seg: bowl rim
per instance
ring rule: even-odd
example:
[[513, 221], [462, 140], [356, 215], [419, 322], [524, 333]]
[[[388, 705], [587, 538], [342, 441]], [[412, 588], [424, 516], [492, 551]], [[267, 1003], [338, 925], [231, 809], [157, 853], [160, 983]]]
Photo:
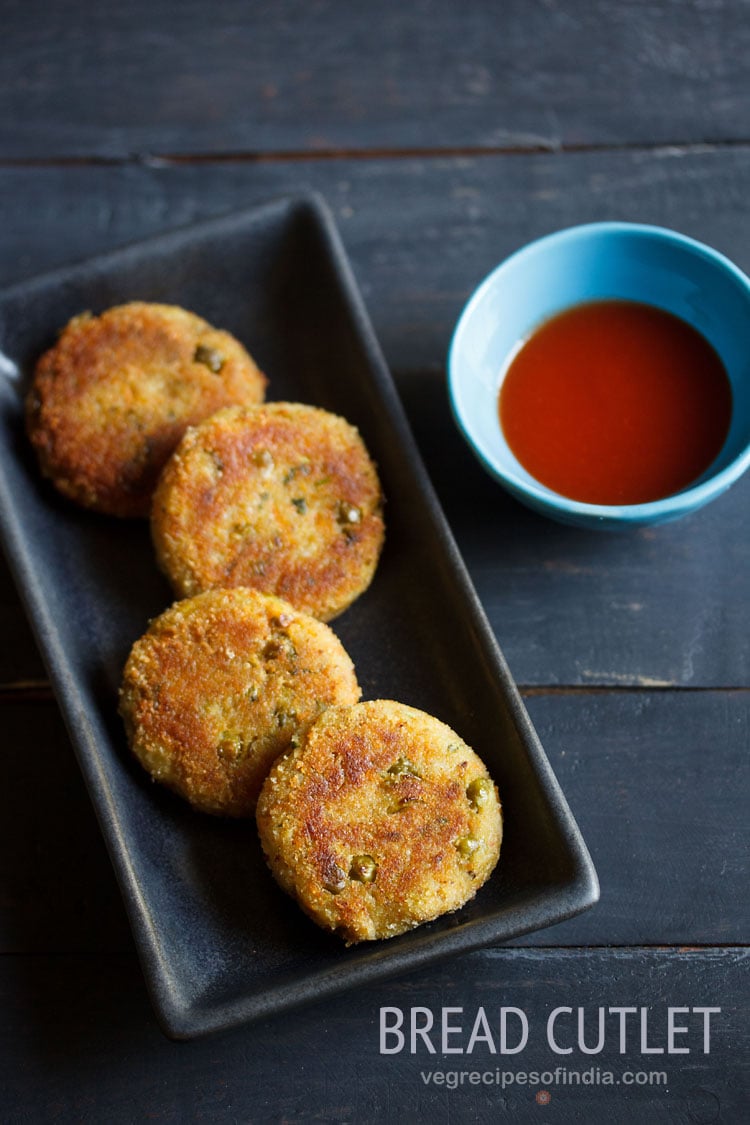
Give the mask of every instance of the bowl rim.
[[454, 419], [468, 444], [488, 472], [513, 491], [533, 499], [537, 505], [559, 512], [594, 520], [645, 521], [668, 515], [678, 516], [701, 506], [724, 491], [740, 477], [750, 465], [750, 443], [725, 467], [699, 483], [657, 500], [635, 504], [607, 505], [574, 500], [539, 483], [523, 479], [511, 470], [500, 467], [485, 454], [472, 433], [458, 400], [459, 374], [459, 351], [471, 317], [488, 290], [494, 286], [496, 277], [520, 258], [539, 253], [549, 244], [573, 241], [583, 237], [618, 234], [643, 236], [676, 244], [722, 268], [745, 290], [750, 302], [750, 277], [725, 255], [700, 241], [664, 226], [623, 221], [599, 221], [566, 227], [541, 236], [525, 244], [505, 258], [478, 284], [461, 311], [450, 341], [447, 365], [449, 400]]

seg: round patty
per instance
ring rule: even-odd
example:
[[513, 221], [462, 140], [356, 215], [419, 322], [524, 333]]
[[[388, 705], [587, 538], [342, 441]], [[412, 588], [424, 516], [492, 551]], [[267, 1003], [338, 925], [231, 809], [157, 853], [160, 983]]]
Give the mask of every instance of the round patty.
[[117, 517], [148, 516], [153, 490], [161, 470], [187, 428], [228, 404], [261, 402], [267, 381], [240, 343], [228, 333], [213, 328], [203, 319], [178, 307], [136, 302], [112, 308], [97, 317], [87, 313], [74, 318], [63, 330], [56, 344], [39, 359], [27, 401], [27, 428], [44, 473], [64, 495], [85, 506]]
[[263, 780], [275, 758], [296, 743], [307, 726], [331, 704], [352, 704], [361, 696], [352, 663], [337, 637], [326, 625], [293, 609], [287, 602], [250, 589], [216, 590], [177, 603], [152, 622], [146, 634], [133, 646], [124, 671], [119, 707], [133, 752], [150, 774], [205, 812], [237, 817], [251, 815]]
[[342, 612], [371, 583], [384, 537], [381, 491], [377, 475], [358, 431], [345, 420], [322, 409], [295, 403], [270, 403], [261, 407], [224, 409], [185, 435], [165, 470], [153, 499], [152, 530], [159, 561], [179, 596], [190, 596], [209, 587], [245, 585], [276, 594], [326, 622]]
[[449, 727], [430, 715], [402, 704], [383, 700], [330, 709], [309, 728], [299, 747], [276, 763], [265, 782], [257, 806], [258, 833], [270, 867], [280, 884], [321, 927], [338, 932], [348, 943], [394, 936], [465, 904], [488, 878], [498, 859], [502, 832], [501, 809], [496, 789], [480, 759]]

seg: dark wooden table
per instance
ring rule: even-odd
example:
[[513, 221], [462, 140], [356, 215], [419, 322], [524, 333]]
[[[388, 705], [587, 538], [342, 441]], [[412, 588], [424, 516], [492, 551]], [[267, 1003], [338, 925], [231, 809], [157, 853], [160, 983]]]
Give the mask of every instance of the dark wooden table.
[[[750, 1120], [747, 1017], [748, 761], [750, 742], [750, 479], [703, 511], [674, 525], [617, 535], [587, 533], [548, 523], [511, 501], [476, 465], [449, 419], [443, 368], [451, 329], [472, 287], [504, 256], [536, 236], [576, 222], [614, 218], [667, 225], [708, 242], [750, 271], [750, 4], [745, 0], [422, 0], [368, 5], [319, 0], [66, 4], [5, 0], [0, 78], [0, 282], [7, 283], [168, 228], [309, 186], [327, 197], [423, 454], [482, 601], [599, 869], [602, 903], [579, 918], [526, 939], [208, 1040], [179, 1045], [162, 1038], [151, 1013], [114, 878], [55, 703], [9, 575], [0, 572], [3, 869], [0, 902], [0, 1119], [4, 1122], [581, 1122], [741, 1122]], [[501, 1006], [521, 1008], [529, 1020], [529, 1043], [518, 1055], [493, 1055], [484, 1041], [470, 1054], [426, 1051], [380, 1054], [379, 1014], [382, 1007], [460, 1008], [446, 1022], [471, 1024], [480, 1004], [497, 1030]], [[598, 1008], [647, 1008], [648, 1033], [642, 1044], [639, 1015], [607, 1014], [603, 1051], [584, 1054], [575, 1033], [576, 1009], [583, 1009], [585, 1044], [596, 1044]], [[565, 1054], [552, 1053], [544, 1028], [556, 1007], [569, 1007], [556, 1024]], [[468, 1046], [466, 1030], [445, 1044]]]

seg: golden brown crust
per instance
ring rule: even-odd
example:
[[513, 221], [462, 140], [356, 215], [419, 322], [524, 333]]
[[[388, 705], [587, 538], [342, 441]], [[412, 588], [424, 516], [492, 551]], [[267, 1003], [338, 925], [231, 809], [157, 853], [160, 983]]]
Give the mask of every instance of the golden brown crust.
[[97, 317], [82, 313], [64, 328], [56, 344], [39, 359], [26, 405], [27, 431], [39, 457], [41, 470], [64, 495], [86, 507], [117, 516], [147, 516], [157, 477], [189, 424], [195, 424], [222, 407], [232, 403], [255, 403], [263, 400], [266, 380], [244, 348], [228, 333], [214, 328], [198, 316], [174, 306], [135, 302], [109, 309]]
[[499, 857], [503, 821], [497, 792], [481, 760], [449, 727], [431, 716], [402, 704], [382, 700], [329, 709], [309, 728], [299, 747], [276, 763], [266, 779], [256, 808], [259, 834], [269, 865], [280, 884], [320, 926], [338, 932], [348, 943], [390, 937], [462, 906], [488, 878]]
[[244, 585], [274, 593], [326, 622], [342, 612], [371, 583], [383, 541], [382, 497], [377, 474], [357, 430], [340, 417], [308, 405], [273, 402], [262, 406], [224, 409], [186, 434], [165, 470], [153, 499], [152, 530], [158, 558], [179, 596], [188, 596], [210, 587]]
[[252, 590], [239, 589], [211, 591], [177, 603], [152, 622], [146, 633], [132, 648], [124, 672], [119, 705], [133, 752], [155, 779], [161, 781], [204, 812], [238, 817], [252, 815], [263, 779], [275, 758], [289, 748], [328, 705], [355, 703], [360, 694], [351, 660], [328, 626], [293, 609], [288, 603]]

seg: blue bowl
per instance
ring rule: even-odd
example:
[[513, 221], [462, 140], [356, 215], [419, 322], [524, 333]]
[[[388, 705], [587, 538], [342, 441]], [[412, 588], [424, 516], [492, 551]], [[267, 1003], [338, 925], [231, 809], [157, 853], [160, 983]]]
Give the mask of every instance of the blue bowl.
[[[686, 515], [719, 495], [740, 477], [750, 462], [750, 280], [726, 257], [694, 240], [664, 228], [608, 221], [575, 227], [538, 239], [511, 256], [490, 274], [471, 297], [459, 320], [449, 349], [448, 374], [452, 408], [459, 428], [485, 468], [518, 499], [535, 510], [560, 521], [585, 527], [614, 528], [659, 523]], [[720, 355], [730, 380], [733, 400], [730, 429], [720, 453], [697, 481], [678, 493], [647, 503], [615, 506], [578, 502], [552, 491], [532, 477], [509, 450], [498, 419], [498, 393], [511, 353], [543, 322], [560, 311], [583, 302], [601, 299], [627, 299], [650, 304], [676, 315], [699, 331]]]

